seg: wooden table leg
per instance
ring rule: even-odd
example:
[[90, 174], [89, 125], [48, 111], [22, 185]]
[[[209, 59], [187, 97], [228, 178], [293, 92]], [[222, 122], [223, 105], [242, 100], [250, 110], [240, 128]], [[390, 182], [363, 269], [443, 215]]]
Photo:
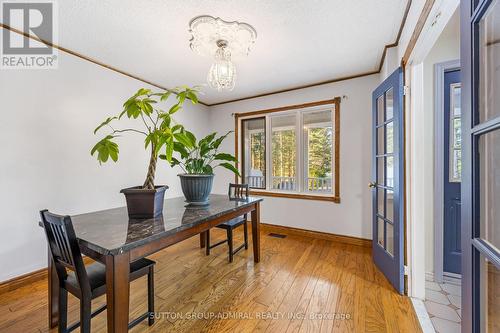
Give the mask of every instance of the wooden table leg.
[[58, 326], [59, 322], [59, 282], [56, 269], [49, 248], [48, 253], [48, 315], [49, 319], [48, 323], [50, 329]]
[[205, 239], [206, 232], [203, 232], [199, 234], [200, 238], [200, 248], [205, 248], [206, 242], [206, 237]]
[[130, 257], [129, 251], [118, 255], [109, 255], [105, 257], [106, 271], [106, 280], [107, 316], [108, 333], [128, 332], [129, 312], [129, 291], [130, 287], [129, 283]]
[[260, 202], [256, 202], [255, 205], [255, 209], [251, 212], [252, 234], [253, 248], [254, 258], [254, 262], [257, 263], [260, 261]]

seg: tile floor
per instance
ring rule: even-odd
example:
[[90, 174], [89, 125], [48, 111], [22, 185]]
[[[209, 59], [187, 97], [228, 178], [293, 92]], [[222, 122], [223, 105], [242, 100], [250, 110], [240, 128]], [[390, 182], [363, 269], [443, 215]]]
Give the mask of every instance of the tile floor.
[[456, 333], [460, 332], [461, 312], [461, 288], [460, 284], [446, 283], [439, 284], [431, 280], [426, 280], [426, 299], [424, 303], [434, 328], [437, 333]]

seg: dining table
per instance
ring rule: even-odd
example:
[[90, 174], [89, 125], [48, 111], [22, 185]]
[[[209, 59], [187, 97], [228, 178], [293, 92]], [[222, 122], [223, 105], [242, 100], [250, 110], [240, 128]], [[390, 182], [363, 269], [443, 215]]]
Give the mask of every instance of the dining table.
[[[211, 194], [209, 198], [209, 204], [202, 206], [193, 206], [186, 203], [184, 197], [165, 199], [163, 213], [160, 217], [145, 219], [129, 219], [126, 207], [114, 208], [71, 216], [72, 221], [82, 254], [105, 265], [106, 275], [107, 324], [108, 332], [127, 332], [129, 316], [129, 267], [131, 262], [155, 253], [165, 248], [194, 236], [200, 235], [200, 248], [205, 246], [205, 232], [211, 228], [237, 217], [250, 213], [253, 251], [253, 259], [256, 264], [260, 261], [260, 208], [261, 198], [251, 197], [244, 199], [231, 199], [226, 195]], [[49, 325], [51, 329], [59, 324], [58, 291], [59, 282], [54, 264], [49, 254], [48, 271], [48, 285]]]

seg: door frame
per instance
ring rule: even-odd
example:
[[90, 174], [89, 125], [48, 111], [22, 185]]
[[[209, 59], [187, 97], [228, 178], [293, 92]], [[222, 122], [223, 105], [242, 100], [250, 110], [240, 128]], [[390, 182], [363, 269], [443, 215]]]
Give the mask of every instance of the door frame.
[[424, 103], [424, 61], [461, 2], [457, 0], [437, 0], [432, 7], [425, 23], [405, 66], [405, 86], [409, 86], [409, 96], [405, 102], [405, 119], [407, 119], [405, 127], [406, 136], [405, 145], [406, 163], [405, 167], [406, 175], [406, 191], [407, 231], [406, 235], [407, 241], [407, 254], [409, 267], [408, 282], [408, 296], [420, 299], [425, 299], [425, 279], [426, 275], [425, 258], [425, 227], [422, 222], [428, 218], [433, 219], [434, 213], [426, 214], [429, 209], [428, 201], [428, 193], [433, 193], [435, 187], [427, 184], [426, 169], [422, 156], [425, 156], [425, 148], [422, 143], [425, 139], [423, 134], [426, 124], [423, 116], [425, 112]]
[[[444, 116], [445, 112], [444, 107], [444, 76], [446, 72], [460, 69], [460, 61], [459, 59], [434, 64], [434, 116], [434, 136], [435, 145], [434, 154], [434, 246], [434, 280], [439, 283], [443, 283], [444, 277], [443, 265], [444, 263], [444, 254], [443, 250], [444, 242]], [[455, 278], [459, 276], [450, 275], [446, 274]]]

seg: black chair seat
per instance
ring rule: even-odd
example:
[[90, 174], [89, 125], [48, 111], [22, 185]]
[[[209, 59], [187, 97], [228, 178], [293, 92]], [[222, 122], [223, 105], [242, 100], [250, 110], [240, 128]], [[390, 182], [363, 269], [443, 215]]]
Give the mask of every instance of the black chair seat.
[[240, 217], [235, 218], [225, 222], [217, 226], [218, 227], [226, 229], [226, 228], [230, 227], [234, 228], [244, 223], [246, 220], [244, 216], [240, 216]]
[[[85, 266], [93, 298], [100, 296], [106, 293], [106, 270], [104, 265], [98, 262]], [[143, 276], [147, 275], [150, 267], [155, 265], [155, 262], [147, 258], [143, 258], [130, 263], [130, 281], [132, 281]], [[69, 272], [65, 284], [67, 290], [76, 296], [79, 296], [80, 288], [74, 272]]]

